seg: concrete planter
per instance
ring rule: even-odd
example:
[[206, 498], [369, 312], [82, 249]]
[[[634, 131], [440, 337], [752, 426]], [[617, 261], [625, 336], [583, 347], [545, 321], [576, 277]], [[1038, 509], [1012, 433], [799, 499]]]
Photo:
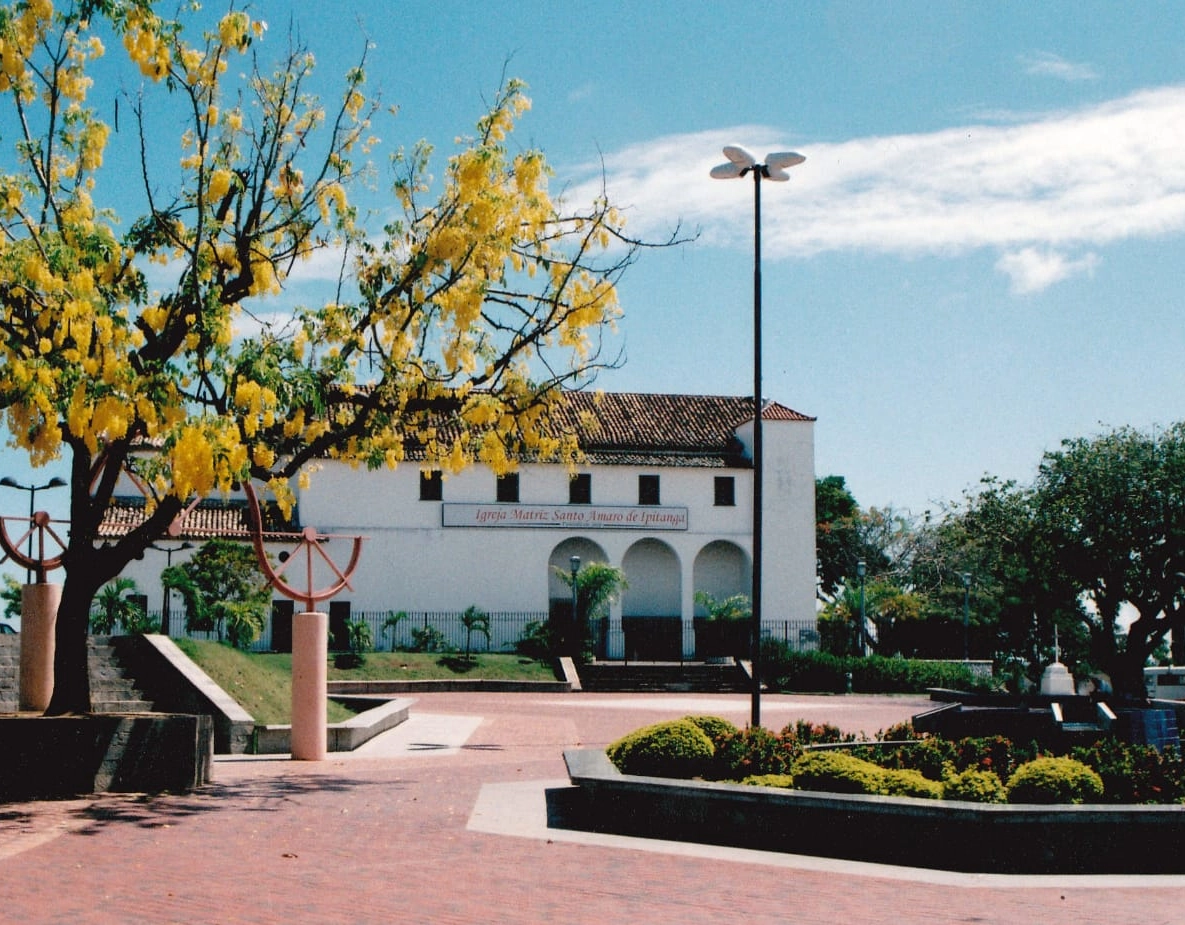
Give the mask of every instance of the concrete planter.
[[66, 797], [101, 792], [187, 792], [209, 782], [213, 751], [213, 725], [210, 717], [178, 714], [93, 714], [80, 716], [0, 715], [0, 802]]
[[565, 759], [575, 791], [552, 791], [553, 813], [565, 827], [617, 834], [724, 845], [880, 863], [980, 873], [1038, 874], [1184, 874], [1185, 855], [1178, 849], [1185, 835], [1185, 806], [1118, 806], [1113, 804], [1071, 806], [993, 805], [887, 797], [818, 793], [718, 783], [621, 775], [600, 749], [565, 751]]

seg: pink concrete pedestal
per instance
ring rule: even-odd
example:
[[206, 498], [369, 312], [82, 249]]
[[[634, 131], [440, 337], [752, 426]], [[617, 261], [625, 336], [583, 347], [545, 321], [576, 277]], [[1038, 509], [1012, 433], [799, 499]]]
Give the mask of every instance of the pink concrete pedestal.
[[292, 633], [292, 699], [291, 754], [294, 760], [317, 761], [325, 760], [327, 753], [327, 672], [328, 646], [328, 614], [316, 612], [302, 612], [294, 615]]
[[22, 592], [19, 697], [20, 711], [42, 712], [48, 707], [53, 693], [56, 618], [62, 592], [61, 584], [40, 583], [23, 585]]

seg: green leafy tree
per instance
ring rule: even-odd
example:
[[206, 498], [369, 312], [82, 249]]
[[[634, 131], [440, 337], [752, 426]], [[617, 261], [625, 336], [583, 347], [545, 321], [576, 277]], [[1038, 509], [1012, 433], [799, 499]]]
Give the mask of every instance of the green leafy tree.
[[[1109, 673], [1116, 690], [1137, 697], [1143, 694], [1142, 668], [1165, 639], [1185, 636], [1185, 427], [1181, 424], [1148, 433], [1125, 427], [1096, 437], [1071, 439], [1045, 455], [1030, 487], [991, 479], [928, 532], [928, 547], [915, 563], [915, 580], [954, 614], [963, 593], [957, 575], [970, 573], [976, 593], [975, 616], [998, 641], [997, 656], [1025, 661], [1031, 679], [1051, 657], [1055, 626], [1062, 660]], [[1135, 615], [1125, 632], [1124, 622], [1128, 614]]]
[[[360, 180], [379, 176], [366, 161], [381, 108], [366, 90], [365, 52], [345, 76], [337, 100], [325, 106], [309, 92], [316, 60], [294, 41], [267, 68], [264, 24], [234, 5], [219, 19], [202, 18], [197, 3], [179, 4], [176, 19], [148, 0], [15, 0], [0, 6], [0, 106], [5, 107], [0, 175], [0, 406], [13, 443], [39, 465], [65, 456], [69, 472], [71, 521], [55, 650], [55, 686], [49, 714], [89, 710], [86, 635], [90, 605], [97, 591], [146, 550], [192, 502], [252, 480], [267, 486], [283, 509], [294, 503], [290, 480], [307, 474], [306, 464], [328, 456], [372, 467], [397, 465], [414, 445], [428, 466], [454, 472], [480, 460], [502, 475], [526, 452], [539, 459], [573, 459], [576, 441], [554, 439], [544, 425], [563, 384], [585, 385], [619, 357], [604, 341], [620, 313], [615, 284], [644, 244], [623, 235], [621, 217], [606, 197], [571, 207], [548, 191], [549, 166], [542, 152], [506, 141], [528, 103], [522, 83], [509, 80], [434, 179], [428, 143], [400, 148], [390, 159], [390, 204], [385, 225], [367, 224], [351, 198]], [[114, 542], [98, 536], [100, 524], [127, 470], [149, 494], [146, 520]], [[338, 284], [312, 308], [296, 306], [283, 290], [292, 273], [320, 251], [342, 268]], [[106, 47], [118, 49], [103, 66], [102, 87], [137, 87], [125, 104], [126, 126], [114, 133], [87, 97]], [[105, 181], [109, 174], [143, 178], [139, 195]]]
[[22, 611], [22, 585], [9, 575], [4, 575], [3, 587], [0, 591], [0, 598], [3, 602], [3, 611], [4, 619], [10, 622], [21, 617]]
[[98, 635], [111, 635], [118, 628], [128, 635], [134, 635], [154, 631], [155, 623], [150, 620], [145, 608], [134, 596], [139, 592], [135, 581], [128, 578], [120, 577], [113, 580], [103, 587], [96, 597], [97, 608], [91, 617], [91, 630]]
[[246, 648], [259, 637], [265, 624], [271, 598], [271, 589], [260, 569], [253, 550], [248, 545], [226, 539], [218, 538], [207, 541], [193, 557], [184, 563], [165, 569], [162, 578], [165, 586], [180, 591], [186, 605], [186, 629], [190, 632], [217, 632], [220, 641], [228, 640], [237, 648]]
[[[1036, 519], [1034, 492], [1015, 483], [988, 477], [940, 520], [928, 522], [921, 528], [910, 573], [915, 586], [925, 594], [924, 623], [926, 639], [912, 651], [917, 655], [951, 655], [962, 652], [964, 606], [967, 602], [971, 655], [994, 657], [998, 668], [1019, 683], [1023, 677], [1034, 684], [1052, 655], [1054, 625], [1058, 626], [1062, 659], [1074, 665], [1086, 657], [1079, 593], [1060, 568], [1049, 538]], [[970, 579], [970, 589], [964, 584], [964, 575]]]
[[[846, 586], [835, 599], [824, 606], [819, 619], [825, 650], [836, 655], [851, 655], [863, 651], [887, 656], [899, 654], [914, 655], [912, 643], [920, 625], [924, 607], [924, 597], [916, 592], [904, 589], [893, 580], [883, 578], [864, 583], [864, 611], [866, 626], [861, 627], [860, 588], [858, 584]], [[863, 647], [859, 642], [863, 632]]]
[[839, 592], [848, 577], [855, 574], [856, 564], [865, 554], [859, 531], [860, 510], [855, 498], [847, 488], [843, 476], [832, 475], [816, 480], [816, 552], [818, 563], [818, 592], [822, 599], [829, 600]]
[[[1091, 660], [1109, 670], [1116, 688], [1136, 695], [1143, 694], [1143, 665], [1167, 636], [1174, 640], [1174, 657], [1185, 653], [1185, 423], [1147, 433], [1126, 427], [1098, 436], [1064, 441], [1060, 449], [1045, 455], [1034, 486], [1034, 515], [1057, 567], [1090, 604], [1079, 612], [1089, 634]], [[1136, 614], [1125, 634], [1120, 627], [1125, 608]]]

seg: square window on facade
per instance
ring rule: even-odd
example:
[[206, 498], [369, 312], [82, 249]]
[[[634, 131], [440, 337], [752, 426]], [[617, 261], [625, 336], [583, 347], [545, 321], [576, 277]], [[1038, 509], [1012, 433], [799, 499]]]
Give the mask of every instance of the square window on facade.
[[714, 502], [715, 506], [735, 506], [735, 479], [731, 476], [716, 476], [714, 482]]
[[660, 505], [660, 483], [659, 476], [655, 475], [639, 475], [639, 505]]
[[514, 503], [519, 501], [519, 473], [510, 473], [497, 478], [496, 489], [496, 501], [506, 503], [504, 502]]
[[423, 501], [442, 501], [443, 493], [442, 474], [440, 470], [434, 470], [429, 472], [421, 471], [419, 497]]
[[577, 473], [570, 478], [569, 489], [569, 504], [591, 504], [591, 473]]

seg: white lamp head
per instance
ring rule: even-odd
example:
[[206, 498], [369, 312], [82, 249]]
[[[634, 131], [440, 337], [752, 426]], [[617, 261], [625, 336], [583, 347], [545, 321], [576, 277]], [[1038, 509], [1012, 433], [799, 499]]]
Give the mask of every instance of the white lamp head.
[[743, 169], [755, 167], [757, 163], [756, 158], [744, 148], [738, 145], [726, 145], [723, 149], [723, 153], [730, 162]]
[[765, 161], [768, 167], [772, 169], [776, 168], [783, 169], [795, 166], [801, 164], [806, 160], [805, 156], [795, 152], [778, 152], [767, 154]]
[[711, 177], [717, 179], [733, 179], [741, 177], [744, 172], [743, 168], [734, 163], [730, 162], [714, 166], [709, 173]]

